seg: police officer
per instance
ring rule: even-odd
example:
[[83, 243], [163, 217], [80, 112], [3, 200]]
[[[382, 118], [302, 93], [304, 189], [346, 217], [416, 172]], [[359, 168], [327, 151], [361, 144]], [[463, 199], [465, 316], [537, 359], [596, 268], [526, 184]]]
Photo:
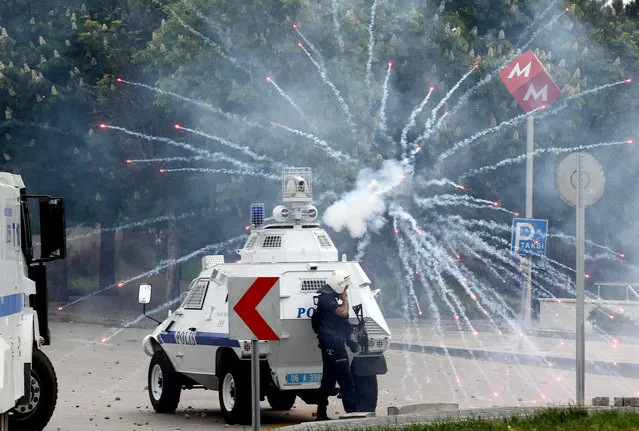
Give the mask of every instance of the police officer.
[[[331, 273], [327, 279], [327, 283], [318, 291], [317, 313], [319, 346], [322, 352], [323, 372], [320, 390], [321, 397], [318, 405], [317, 420], [330, 420], [327, 415], [328, 397], [334, 394], [336, 382], [339, 383], [343, 405], [347, 414], [356, 410], [356, 398], [353, 381], [350, 371], [349, 360], [346, 350], [346, 343], [353, 351], [358, 347], [350, 338], [353, 328], [348, 321], [349, 307], [348, 294], [347, 290], [351, 281], [350, 274], [342, 270], [336, 270]], [[337, 300], [341, 300], [341, 306]]]

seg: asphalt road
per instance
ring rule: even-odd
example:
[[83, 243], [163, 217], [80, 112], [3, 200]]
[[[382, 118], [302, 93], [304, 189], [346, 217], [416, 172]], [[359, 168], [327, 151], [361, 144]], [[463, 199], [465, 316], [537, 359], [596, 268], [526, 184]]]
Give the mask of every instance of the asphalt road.
[[[116, 333], [117, 329], [99, 325], [55, 322], [51, 324], [53, 343], [44, 350], [55, 366], [59, 382], [59, 396], [56, 411], [46, 431], [84, 431], [93, 429], [109, 431], [139, 430], [143, 431], [220, 429], [227, 428], [220, 414], [217, 392], [197, 390], [183, 392], [178, 411], [171, 415], [156, 414], [151, 408], [146, 388], [149, 358], [141, 350], [141, 340], [150, 330], [134, 328]], [[377, 415], [385, 415], [389, 405], [402, 406], [413, 403], [450, 402], [459, 404], [461, 408], [483, 408], [513, 406], [538, 406], [548, 404], [567, 404], [574, 400], [575, 371], [543, 366], [532, 366], [525, 364], [510, 364], [429, 353], [391, 350], [386, 353], [389, 372], [379, 378], [379, 399]], [[639, 379], [614, 374], [608, 375], [588, 374], [586, 382], [587, 403], [593, 396], [639, 396]], [[270, 411], [267, 403], [262, 404], [262, 426], [267, 429], [313, 420], [314, 406], [307, 405], [298, 399], [293, 409], [286, 413]], [[427, 345], [456, 344], [463, 334], [452, 332], [443, 339], [434, 339], [430, 330], [409, 334], [400, 328], [393, 328], [395, 340]], [[464, 344], [468, 347], [501, 350], [497, 342], [485, 342], [481, 347], [471, 335]], [[336, 417], [342, 412], [341, 401], [332, 398], [329, 416]], [[545, 352], [552, 351], [558, 354], [559, 341], [542, 340]], [[597, 360], [605, 352], [617, 350], [602, 345], [592, 349], [598, 351]], [[538, 350], [529, 353], [539, 354]]]

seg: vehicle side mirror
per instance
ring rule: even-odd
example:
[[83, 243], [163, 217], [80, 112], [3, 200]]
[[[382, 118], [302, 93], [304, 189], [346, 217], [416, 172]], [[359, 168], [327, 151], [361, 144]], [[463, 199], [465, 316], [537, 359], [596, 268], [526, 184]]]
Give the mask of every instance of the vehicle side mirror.
[[60, 198], [41, 197], [39, 200], [40, 224], [41, 232], [41, 259], [53, 260], [56, 259], [62, 259], [66, 257], [66, 236], [65, 213], [64, 199]]
[[372, 294], [374, 298], [380, 295], [381, 291], [380, 289], [374, 289], [376, 290], [372, 290]]
[[151, 294], [152, 288], [151, 284], [145, 283], [147, 284], [140, 284], [139, 289], [139, 291], [138, 300], [140, 304], [147, 304], [150, 302], [151, 298]]

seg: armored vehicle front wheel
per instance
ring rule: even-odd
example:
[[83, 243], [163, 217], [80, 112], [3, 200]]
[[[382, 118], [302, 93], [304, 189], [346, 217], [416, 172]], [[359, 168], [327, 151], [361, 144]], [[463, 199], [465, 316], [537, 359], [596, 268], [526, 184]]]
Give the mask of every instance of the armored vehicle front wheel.
[[177, 374], [169, 359], [163, 350], [158, 350], [153, 356], [150, 363], [148, 375], [148, 390], [151, 403], [155, 411], [159, 413], [174, 413], [179, 403], [181, 391], [181, 387], [179, 383]]
[[221, 373], [219, 393], [219, 402], [225, 421], [230, 424], [251, 424], [251, 394], [250, 379], [246, 377], [247, 373], [241, 373], [240, 364], [236, 364], [227, 368]]
[[284, 411], [290, 410], [293, 406], [295, 402], [296, 398], [296, 394], [291, 391], [285, 391], [275, 390], [267, 395], [267, 399], [270, 405], [273, 410]]
[[8, 422], [10, 431], [42, 431], [52, 417], [57, 401], [58, 386], [55, 371], [49, 359], [41, 350], [34, 348], [32, 358], [32, 366], [30, 379], [31, 393], [28, 398], [16, 405], [9, 415]]
[[378, 400], [378, 384], [376, 375], [368, 376], [357, 376], [353, 376], [357, 402], [357, 410], [361, 412], [375, 412]]

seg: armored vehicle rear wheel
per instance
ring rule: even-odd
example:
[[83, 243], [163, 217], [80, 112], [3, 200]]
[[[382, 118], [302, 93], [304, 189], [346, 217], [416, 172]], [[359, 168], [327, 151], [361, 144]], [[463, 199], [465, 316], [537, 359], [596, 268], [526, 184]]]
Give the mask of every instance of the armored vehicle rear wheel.
[[371, 376], [353, 376], [357, 401], [357, 410], [361, 412], [375, 412], [377, 406], [378, 396], [378, 390], [377, 375]]
[[226, 367], [221, 374], [220, 378], [219, 397], [219, 403], [225, 421], [230, 424], [251, 424], [251, 393], [250, 380], [246, 375], [250, 373], [242, 372], [240, 365], [237, 363]]
[[52, 416], [56, 405], [58, 389], [57, 380], [54, 368], [46, 355], [38, 349], [34, 348], [32, 357], [31, 382], [31, 396], [26, 400], [18, 404], [9, 414], [8, 427], [9, 431], [42, 431], [48, 423]]
[[293, 406], [295, 402], [296, 398], [296, 394], [291, 391], [285, 391], [275, 390], [266, 396], [269, 404], [273, 410], [283, 411], [290, 410]]
[[181, 392], [181, 388], [177, 374], [169, 359], [163, 350], [158, 350], [153, 356], [150, 363], [148, 375], [148, 390], [151, 403], [155, 411], [159, 413], [174, 413], [179, 403]]

